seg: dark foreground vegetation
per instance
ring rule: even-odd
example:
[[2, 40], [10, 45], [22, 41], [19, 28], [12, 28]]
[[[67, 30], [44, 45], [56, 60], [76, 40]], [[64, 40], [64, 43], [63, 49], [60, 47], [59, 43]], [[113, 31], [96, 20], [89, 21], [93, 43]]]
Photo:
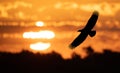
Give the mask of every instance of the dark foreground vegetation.
[[41, 54], [39, 53], [35, 54], [31, 52], [25, 50], [20, 53], [16, 53], [16, 54], [1, 52], [0, 55], [0, 73], [70, 73], [68, 72], [73, 73], [106, 73], [104, 72], [109, 73], [109, 72], [116, 73], [120, 73], [120, 53], [116, 52], [113, 52], [105, 49], [103, 53], [95, 53], [92, 49], [91, 47], [88, 47], [86, 51], [88, 54], [88, 56], [86, 58], [82, 59], [79, 55], [75, 54], [74, 53], [71, 59], [64, 59], [58, 54], [54, 52], [53, 52], [49, 54]]

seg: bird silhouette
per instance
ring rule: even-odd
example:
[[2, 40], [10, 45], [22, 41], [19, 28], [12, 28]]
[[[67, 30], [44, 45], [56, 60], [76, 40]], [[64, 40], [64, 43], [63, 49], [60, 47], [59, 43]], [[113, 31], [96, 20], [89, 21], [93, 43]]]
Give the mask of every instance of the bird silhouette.
[[83, 42], [87, 37], [89, 34], [91, 37], [95, 36], [96, 32], [95, 30], [92, 30], [96, 23], [98, 19], [99, 14], [98, 11], [94, 11], [92, 15], [88, 21], [86, 25], [82, 30], [78, 30], [78, 32], [81, 32], [73, 41], [69, 46], [72, 50], [73, 49], [82, 43], [83, 43]]

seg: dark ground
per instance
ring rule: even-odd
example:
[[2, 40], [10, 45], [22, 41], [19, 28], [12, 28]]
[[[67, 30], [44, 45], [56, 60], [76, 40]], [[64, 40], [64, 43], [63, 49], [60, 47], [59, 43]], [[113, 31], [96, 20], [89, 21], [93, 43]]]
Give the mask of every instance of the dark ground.
[[66, 60], [61, 57], [58, 53], [53, 52], [49, 54], [41, 54], [39, 53], [35, 54], [31, 52], [23, 50], [21, 53], [12, 54], [12, 53], [1, 52], [0, 55], [0, 73], [69, 73], [67, 72], [74, 73], [110, 73], [108, 72], [116, 73], [120, 73], [120, 53], [116, 52], [113, 52], [108, 50], [104, 50], [104, 53], [95, 53], [91, 47], [88, 47], [87, 46], [86, 51], [88, 55], [87, 57], [83, 59], [78, 55], [74, 53], [72, 56], [72, 59], [66, 59]]

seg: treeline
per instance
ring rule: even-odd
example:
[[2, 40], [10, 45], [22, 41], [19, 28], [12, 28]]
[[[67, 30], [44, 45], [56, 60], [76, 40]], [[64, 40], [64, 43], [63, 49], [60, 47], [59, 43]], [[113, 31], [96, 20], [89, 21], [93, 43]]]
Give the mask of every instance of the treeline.
[[71, 59], [63, 59], [59, 53], [53, 52], [49, 54], [43, 54], [37, 53], [35, 54], [31, 52], [24, 50], [20, 53], [12, 54], [13, 53], [0, 52], [0, 73], [44, 73], [48, 72], [50, 73], [54, 72], [59, 73], [66, 73], [70, 72], [74, 73], [91, 72], [89, 73], [107, 72], [111, 72], [115, 73], [116, 71], [120, 72], [120, 53], [118, 52], [113, 52], [108, 50], [104, 50], [104, 53], [98, 53], [94, 52], [92, 48], [90, 47], [89, 46], [86, 50], [86, 51], [88, 54], [88, 56], [87, 57], [83, 59], [78, 55], [74, 53]]

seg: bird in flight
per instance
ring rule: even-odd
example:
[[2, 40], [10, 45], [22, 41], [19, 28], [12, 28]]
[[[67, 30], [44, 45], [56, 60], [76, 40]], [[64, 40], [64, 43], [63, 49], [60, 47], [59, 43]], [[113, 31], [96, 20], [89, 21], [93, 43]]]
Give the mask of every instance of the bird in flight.
[[90, 18], [89, 19], [85, 27], [81, 30], [81, 29], [77, 31], [80, 32], [81, 32], [73, 41], [69, 46], [72, 50], [73, 49], [79, 45], [86, 39], [88, 35], [91, 37], [95, 36], [96, 32], [95, 30], [92, 30], [96, 23], [99, 15], [98, 11], [94, 11]]

